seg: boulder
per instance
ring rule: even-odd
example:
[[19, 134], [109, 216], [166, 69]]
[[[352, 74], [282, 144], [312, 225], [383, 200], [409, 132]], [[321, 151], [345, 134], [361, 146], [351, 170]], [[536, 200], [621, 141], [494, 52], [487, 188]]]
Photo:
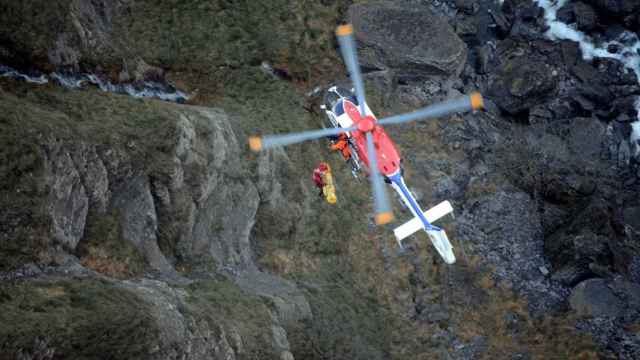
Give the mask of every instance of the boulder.
[[580, 283], [573, 289], [569, 300], [571, 308], [581, 317], [615, 317], [621, 314], [624, 307], [623, 303], [613, 292], [609, 287], [606, 280], [602, 279], [590, 279]]
[[572, 6], [569, 3], [564, 5], [557, 10], [556, 15], [557, 20], [563, 22], [561, 23], [569, 24], [574, 23], [576, 20], [576, 15]]
[[640, 8], [640, 3], [635, 0], [584, 0], [585, 3], [592, 5], [600, 11], [606, 16], [613, 17], [623, 16], [625, 15], [632, 14]]
[[549, 64], [543, 60], [532, 56], [522, 56], [506, 60], [502, 67], [497, 73], [493, 82], [490, 86], [489, 93], [490, 98], [499, 106], [501, 110], [509, 114], [514, 115], [526, 110], [536, 104], [543, 102], [553, 96], [557, 88], [558, 82], [557, 76], [554, 76], [553, 70]]
[[353, 25], [359, 48], [359, 60], [364, 68], [387, 69], [395, 69], [398, 73], [425, 75], [436, 75], [457, 76], [461, 72], [466, 61], [467, 50], [466, 46], [447, 22], [424, 7], [402, 7], [398, 5], [375, 3], [370, 4], [355, 4], [349, 8], [348, 19]]
[[589, 5], [581, 2], [574, 3], [573, 9], [578, 29], [582, 31], [588, 32], [594, 30], [597, 25], [598, 19], [596, 11]]

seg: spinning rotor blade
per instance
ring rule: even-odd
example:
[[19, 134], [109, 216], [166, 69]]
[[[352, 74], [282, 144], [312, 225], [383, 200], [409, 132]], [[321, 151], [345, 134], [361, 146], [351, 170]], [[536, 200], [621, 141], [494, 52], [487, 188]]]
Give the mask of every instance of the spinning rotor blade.
[[363, 117], [365, 116], [365, 91], [359, 64], [357, 60], [357, 55], [356, 51], [352, 25], [348, 24], [337, 27], [336, 33], [339, 43], [343, 59], [351, 77], [355, 89], [356, 95], [360, 108], [360, 112]]
[[398, 115], [385, 118], [378, 121], [379, 125], [399, 124], [422, 119], [430, 118], [434, 118], [453, 113], [480, 109], [484, 107], [483, 99], [480, 93], [475, 92], [470, 95], [461, 98], [440, 103], [428, 106], [420, 110], [411, 113]]
[[376, 224], [381, 225], [388, 223], [394, 218], [387, 195], [384, 187], [384, 183], [377, 164], [377, 155], [373, 141], [373, 137], [370, 131], [366, 133], [367, 148], [367, 152], [369, 156], [370, 178], [374, 200], [375, 212], [375, 220]]
[[268, 135], [263, 137], [253, 136], [249, 138], [249, 144], [251, 149], [257, 152], [264, 149], [267, 149], [279, 146], [284, 146], [309, 140], [335, 135], [346, 132], [355, 131], [356, 127], [351, 127], [349, 128], [331, 128], [311, 131], [307, 131], [282, 135]]

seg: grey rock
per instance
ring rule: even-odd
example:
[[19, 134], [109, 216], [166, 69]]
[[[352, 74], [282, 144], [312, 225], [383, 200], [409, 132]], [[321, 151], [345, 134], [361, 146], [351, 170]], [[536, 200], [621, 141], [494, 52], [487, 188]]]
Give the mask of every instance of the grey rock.
[[34, 341], [33, 347], [28, 351], [23, 350], [25, 349], [20, 349], [16, 355], [16, 360], [53, 360], [55, 355], [55, 348], [50, 346], [46, 338], [37, 337]]
[[418, 316], [418, 320], [422, 321], [426, 321], [428, 323], [436, 323], [447, 320], [451, 317], [445, 308], [439, 304], [427, 304], [424, 309], [421, 310]]
[[573, 289], [569, 300], [571, 307], [579, 316], [586, 317], [615, 317], [619, 315], [623, 308], [623, 303], [614, 294], [603, 279], [591, 279], [580, 283]]
[[587, 32], [594, 30], [597, 24], [598, 20], [597, 14], [594, 9], [590, 6], [586, 4], [581, 2], [574, 3], [574, 9], [577, 26], [579, 30]]
[[273, 334], [274, 348], [278, 349], [280, 352], [285, 351], [289, 351], [290, 347], [289, 340], [288, 342], [286, 330], [282, 326], [276, 325], [272, 325], [271, 329]]
[[312, 319], [312, 314], [310, 305], [302, 292], [291, 282], [276, 276], [267, 273], [254, 271], [241, 272], [234, 280], [236, 284], [241, 288], [250, 293], [260, 296], [269, 300], [273, 306], [278, 322], [285, 326], [306, 319]]
[[636, 231], [640, 231], [640, 206], [629, 206], [631, 207], [626, 207], [623, 211], [623, 215], [625, 223], [633, 227]]
[[49, 197], [47, 201], [48, 213], [51, 219], [53, 236], [55, 240], [73, 251], [83, 235], [88, 209], [88, 198], [84, 186], [68, 152], [57, 145], [49, 153], [45, 163], [45, 178], [51, 189]]
[[78, 49], [75, 49], [71, 44], [73, 40], [71, 38], [68, 34], [60, 34], [55, 43], [47, 52], [49, 62], [54, 65], [72, 69], [77, 71], [81, 55]]
[[571, 5], [573, 4], [565, 4], [565, 5], [559, 8], [556, 14], [556, 18], [560, 21], [566, 24], [570, 24], [575, 22], [576, 20], [576, 16], [573, 8]]
[[117, 210], [120, 215], [120, 222], [122, 225], [122, 237], [133, 244], [138, 249], [152, 269], [168, 274], [175, 273], [173, 268], [159, 248], [156, 235], [158, 226], [156, 213], [153, 199], [147, 178], [139, 176], [132, 179], [120, 188], [114, 190], [113, 207]]
[[540, 266], [542, 267], [539, 267], [540, 272], [545, 276], [549, 275], [549, 270], [544, 266]]
[[534, 55], [530, 55], [507, 60], [500, 70], [499, 70], [493, 83], [490, 87], [490, 97], [502, 110], [510, 114], [516, 114], [525, 110], [548, 99], [555, 94], [558, 83], [557, 78], [553, 76], [549, 64], [544, 61], [536, 59]]
[[[188, 294], [184, 289], [170, 287], [165, 283], [157, 280], [143, 279], [132, 281], [125, 281], [117, 285], [133, 292], [149, 304], [149, 310], [160, 331], [153, 350], [147, 359], [215, 359], [234, 360], [243, 356], [245, 351], [242, 339], [233, 321], [216, 321], [216, 323], [195, 317], [185, 309], [188, 305]], [[211, 315], [216, 319], [216, 314]], [[286, 337], [282, 341], [286, 343]], [[278, 348], [272, 349], [278, 351]]]
[[511, 282], [518, 293], [528, 297], [530, 310], [537, 314], [559, 305], [562, 301], [563, 294], [560, 288], [553, 284], [540, 273], [539, 267], [546, 266], [542, 227], [535, 203], [527, 194], [516, 191], [498, 191], [497, 193], [476, 198], [467, 207], [461, 216], [456, 218], [457, 229], [457, 237], [462, 237], [466, 243], [473, 243], [475, 251], [481, 254], [485, 260], [496, 268], [494, 274], [498, 280]]
[[[282, 239], [285, 238], [301, 225], [303, 209], [301, 205], [291, 200], [291, 185], [298, 187], [304, 193], [308, 193], [309, 190], [302, 184], [292, 184], [286, 175], [281, 176], [292, 171], [290, 159], [283, 149], [273, 149], [260, 156], [258, 164], [258, 181], [257, 185], [262, 205], [260, 210], [262, 216], [273, 218], [278, 217], [277, 226], [270, 227], [268, 232], [272, 235]], [[286, 193], [282, 191], [286, 188]]]
[[89, 200], [89, 207], [94, 211], [101, 214], [105, 213], [108, 206], [111, 196], [109, 188], [109, 180], [107, 170], [102, 160], [99, 156], [95, 146], [88, 145], [84, 143], [80, 143], [71, 153], [72, 158], [87, 193]]
[[[356, 4], [349, 7], [348, 18], [353, 24], [359, 47], [359, 58], [364, 67], [379, 69], [396, 69], [399, 73], [414, 74], [457, 75], [461, 72], [466, 60], [467, 49], [465, 45], [457, 36], [448, 23], [432, 13], [428, 8], [419, 6], [411, 8], [388, 4], [376, 3], [369, 4]], [[431, 37], [427, 34], [439, 34]]]
[[570, 264], [561, 267], [553, 272], [551, 279], [560, 283], [566, 286], [574, 286], [580, 282], [593, 276], [593, 274], [590, 269], [589, 270], [585, 264]]
[[636, 1], [632, 0], [583, 0], [588, 4], [592, 5], [602, 12], [608, 16], [615, 16], [613, 17], [629, 14], [633, 14], [636, 10], [640, 8], [640, 4]]
[[176, 124], [177, 141], [167, 178], [153, 182], [153, 192], [162, 221], [159, 232], [173, 234], [174, 238], [169, 240], [176, 242], [175, 255], [188, 261], [204, 258], [212, 259], [219, 269], [230, 269], [234, 271], [255, 268], [249, 236], [254, 224], [259, 198], [256, 186], [244, 176], [245, 169], [241, 166], [239, 145], [226, 113], [216, 109], [193, 107], [179, 107], [180, 111]]
[[467, 360], [476, 359], [482, 357], [484, 353], [488, 350], [488, 342], [486, 337], [482, 336], [474, 336], [468, 343], [464, 343], [457, 341], [457, 340], [453, 342], [453, 347], [454, 351], [451, 355], [451, 358], [459, 360]]

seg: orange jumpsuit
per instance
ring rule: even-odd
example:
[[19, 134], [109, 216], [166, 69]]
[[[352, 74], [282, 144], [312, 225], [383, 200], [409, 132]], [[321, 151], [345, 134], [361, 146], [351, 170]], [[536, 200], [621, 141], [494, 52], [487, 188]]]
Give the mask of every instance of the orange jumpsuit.
[[346, 134], [342, 133], [341, 135], [340, 133], [338, 140], [335, 144], [331, 145], [331, 150], [337, 151], [341, 151], [343, 156], [345, 160], [346, 161], [350, 159], [351, 155], [350, 149], [348, 145], [348, 138]]

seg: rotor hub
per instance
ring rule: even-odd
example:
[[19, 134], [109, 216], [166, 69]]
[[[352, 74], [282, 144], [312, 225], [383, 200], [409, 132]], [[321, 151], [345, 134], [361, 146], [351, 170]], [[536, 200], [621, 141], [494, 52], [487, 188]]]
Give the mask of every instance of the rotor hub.
[[364, 133], [369, 132], [373, 130], [375, 126], [375, 120], [373, 116], [367, 116], [358, 122], [357, 126], [359, 131], [364, 132]]

